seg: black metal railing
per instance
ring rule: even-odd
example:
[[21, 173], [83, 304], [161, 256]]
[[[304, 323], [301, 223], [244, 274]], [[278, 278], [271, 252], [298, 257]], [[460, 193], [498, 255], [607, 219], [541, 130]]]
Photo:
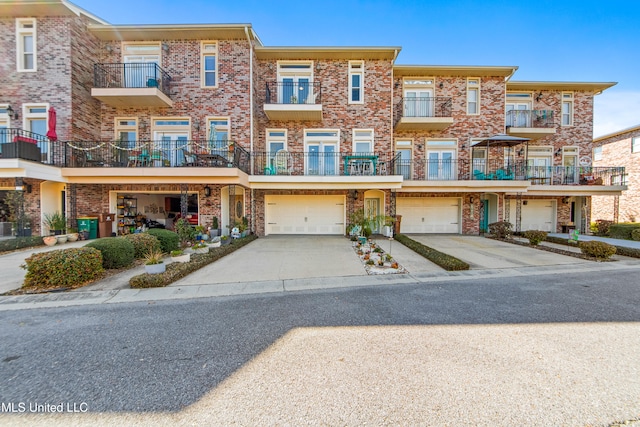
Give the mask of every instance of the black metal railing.
[[356, 153], [318, 152], [290, 152], [283, 150], [275, 152], [257, 152], [253, 153], [254, 165], [253, 175], [280, 175], [303, 176], [338, 176], [361, 175], [392, 175], [399, 156], [392, 153]]
[[322, 104], [322, 92], [320, 82], [302, 82], [266, 82], [266, 91], [265, 104]]
[[155, 87], [168, 96], [170, 96], [171, 82], [171, 76], [155, 63], [96, 63], [94, 66], [94, 88], [146, 88]]
[[452, 117], [452, 97], [405, 97], [401, 99], [401, 117]]
[[554, 117], [552, 110], [511, 110], [506, 113], [506, 127], [523, 128], [550, 128], [554, 127]]
[[249, 174], [249, 153], [243, 148], [228, 140], [209, 141], [205, 140], [161, 140], [159, 141], [96, 141], [68, 142], [66, 156], [68, 160], [64, 166], [73, 168], [94, 167], [236, 167]]
[[58, 149], [65, 144], [56, 141], [52, 141], [46, 136], [17, 128], [7, 128], [5, 129], [0, 129], [0, 158], [17, 158], [47, 164], [59, 164], [62, 160], [60, 155], [63, 150]]

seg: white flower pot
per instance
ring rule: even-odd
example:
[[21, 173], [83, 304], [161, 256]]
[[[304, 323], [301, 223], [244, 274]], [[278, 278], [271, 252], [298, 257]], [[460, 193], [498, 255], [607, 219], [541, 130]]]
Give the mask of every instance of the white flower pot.
[[216, 248], [221, 246], [221, 245], [220, 241], [215, 242], [209, 243], [209, 246], [213, 248]]
[[209, 252], [209, 247], [204, 247], [206, 248], [200, 248], [194, 249], [194, 253], [199, 254], [204, 254]]
[[171, 259], [173, 262], [186, 263], [190, 261], [190, 253], [184, 253], [183, 255], [175, 256], [171, 256]]
[[78, 233], [70, 233], [72, 234], [67, 234], [68, 240], [69, 242], [73, 242], [77, 241], [79, 237]]
[[68, 239], [67, 236], [68, 235], [58, 235], [57, 237], [56, 235], [57, 242], [61, 244], [64, 243], [66, 243]]
[[166, 270], [166, 266], [164, 263], [161, 263], [157, 264], [145, 265], [145, 271], [149, 274], [157, 274], [164, 273]]

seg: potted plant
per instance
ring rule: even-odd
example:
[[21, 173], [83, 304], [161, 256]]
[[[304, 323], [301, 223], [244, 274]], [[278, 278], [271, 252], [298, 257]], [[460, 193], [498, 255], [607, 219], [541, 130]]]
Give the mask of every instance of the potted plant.
[[215, 236], [219, 236], [220, 232], [219, 228], [219, 224], [218, 217], [216, 216], [214, 216], [212, 220], [212, 226], [210, 230], [211, 237]]
[[54, 236], [44, 236], [43, 238], [43, 242], [48, 246], [54, 246], [57, 242], [57, 238]]
[[201, 225], [197, 225], [196, 227], [195, 225], [195, 238], [197, 241], [206, 240], [208, 239], [208, 235], [206, 233], [205, 227]]
[[223, 236], [221, 236], [221, 245], [224, 246], [229, 244], [230, 243], [230, 239], [229, 236], [225, 235]]
[[209, 244], [210, 247], [216, 248], [221, 246], [221, 241], [220, 237], [216, 236], [214, 237], [212, 237]]
[[79, 236], [77, 228], [73, 227], [70, 227], [66, 230], [68, 231], [67, 238], [68, 236], [68, 241], [73, 242], [74, 242], [78, 240]]
[[186, 253], [182, 250], [175, 250], [170, 252], [172, 262], [176, 262], [185, 263], [190, 261], [190, 253]]
[[175, 232], [178, 234], [181, 248], [184, 249], [188, 247], [194, 240], [196, 235], [195, 230], [189, 223], [187, 219], [181, 218], [175, 223]]
[[54, 235], [62, 235], [66, 227], [66, 220], [65, 216], [58, 211], [52, 213], [48, 213], [44, 214], [44, 223]]
[[201, 242], [194, 244], [192, 248], [194, 252], [194, 253], [201, 254], [208, 253], [209, 251], [209, 246], [203, 242]]
[[146, 273], [151, 274], [157, 274], [162, 273], [166, 271], [166, 266], [163, 261], [164, 254], [159, 250], [151, 249], [144, 255], [145, 269]]
[[25, 206], [24, 191], [8, 191], [6, 196], [5, 201], [9, 209], [9, 221], [11, 221], [14, 234], [19, 237], [27, 237], [31, 236], [31, 220], [25, 210]]

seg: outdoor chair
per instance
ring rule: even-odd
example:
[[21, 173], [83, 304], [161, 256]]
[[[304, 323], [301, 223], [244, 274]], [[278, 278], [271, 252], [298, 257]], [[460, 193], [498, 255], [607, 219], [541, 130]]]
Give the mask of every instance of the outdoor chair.
[[293, 163], [291, 155], [288, 151], [284, 150], [277, 150], [275, 157], [275, 166], [276, 174], [286, 174], [291, 175], [293, 167], [292, 163]]

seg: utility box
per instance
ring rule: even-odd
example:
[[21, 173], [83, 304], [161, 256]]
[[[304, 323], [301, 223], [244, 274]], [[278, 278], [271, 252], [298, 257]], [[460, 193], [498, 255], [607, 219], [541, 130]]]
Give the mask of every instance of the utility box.
[[98, 237], [111, 237], [113, 232], [113, 223], [115, 220], [115, 213], [102, 213], [98, 215]]
[[98, 217], [77, 217], [78, 225], [78, 231], [84, 235], [85, 235], [87, 239], [96, 239], [97, 235]]

